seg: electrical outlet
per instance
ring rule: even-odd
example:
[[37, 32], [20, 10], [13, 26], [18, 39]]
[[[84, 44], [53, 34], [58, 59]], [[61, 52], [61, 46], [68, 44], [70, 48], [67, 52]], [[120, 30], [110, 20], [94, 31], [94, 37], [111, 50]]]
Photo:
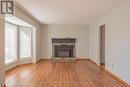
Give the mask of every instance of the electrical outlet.
[[110, 65], [113, 67], [111, 68], [114, 68], [114, 64]]

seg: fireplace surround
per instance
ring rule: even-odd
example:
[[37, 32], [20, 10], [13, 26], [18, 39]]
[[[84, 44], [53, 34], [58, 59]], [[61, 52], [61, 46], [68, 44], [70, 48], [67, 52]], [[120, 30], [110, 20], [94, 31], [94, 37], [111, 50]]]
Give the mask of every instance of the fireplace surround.
[[75, 47], [76, 43], [76, 39], [74, 38], [53, 38], [52, 41], [52, 58], [75, 58], [76, 54], [75, 55], [76, 51]]

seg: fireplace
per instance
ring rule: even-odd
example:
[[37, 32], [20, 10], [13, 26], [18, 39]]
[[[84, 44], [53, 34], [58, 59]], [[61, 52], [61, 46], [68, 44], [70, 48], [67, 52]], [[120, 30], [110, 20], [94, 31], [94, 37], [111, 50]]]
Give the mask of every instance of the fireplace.
[[72, 39], [68, 38], [70, 39], [66, 38], [62, 39], [64, 38], [60, 39], [54, 38], [52, 40], [52, 51], [53, 49], [52, 53], [52, 57], [55, 58], [74, 58], [75, 56], [75, 45], [76, 39], [75, 39], [70, 38]]
[[54, 57], [74, 57], [73, 54], [73, 45], [62, 44], [60, 45], [55, 45], [54, 48]]

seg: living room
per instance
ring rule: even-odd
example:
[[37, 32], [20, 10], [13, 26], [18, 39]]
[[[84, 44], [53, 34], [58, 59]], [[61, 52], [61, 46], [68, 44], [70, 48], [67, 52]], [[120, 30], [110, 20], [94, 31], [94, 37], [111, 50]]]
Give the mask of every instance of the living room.
[[[55, 87], [73, 87], [71, 86], [80, 87], [130, 87], [130, 71], [129, 66], [130, 48], [129, 44], [130, 44], [129, 38], [130, 32], [130, 0], [99, 0], [95, 1], [85, 0], [73, 0], [69, 1], [63, 0], [62, 1], [58, 0], [53, 1], [47, 0], [32, 0], [15, 0], [17, 1], [12, 0], [12, 1], [14, 7], [13, 14], [9, 14], [8, 12], [3, 14], [2, 11], [9, 11], [1, 9], [0, 22], [0, 60], [0, 87]], [[0, 1], [2, 3], [6, 3], [4, 2]]]

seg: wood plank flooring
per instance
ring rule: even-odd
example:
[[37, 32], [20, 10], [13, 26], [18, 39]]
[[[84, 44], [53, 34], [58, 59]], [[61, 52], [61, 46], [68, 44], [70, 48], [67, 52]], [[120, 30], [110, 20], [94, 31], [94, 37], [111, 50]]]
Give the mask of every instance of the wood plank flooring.
[[7, 72], [6, 77], [6, 83], [7, 87], [127, 87], [125, 86], [113, 78], [108, 74], [105, 71], [105, 70], [100, 67], [97, 66], [91, 62], [87, 60], [81, 60], [70, 62], [71, 61], [66, 62], [62, 61], [43, 61], [43, 60], [35, 64], [29, 64], [20, 66], [14, 69]]

